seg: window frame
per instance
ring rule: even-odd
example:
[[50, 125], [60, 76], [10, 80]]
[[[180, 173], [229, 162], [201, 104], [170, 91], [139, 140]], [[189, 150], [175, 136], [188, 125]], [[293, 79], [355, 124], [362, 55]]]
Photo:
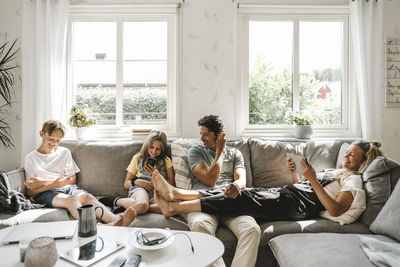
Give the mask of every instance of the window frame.
[[345, 138], [360, 136], [360, 126], [358, 122], [359, 114], [356, 87], [355, 88], [354, 71], [350, 51], [351, 44], [349, 19], [350, 12], [348, 6], [280, 6], [258, 5], [239, 5], [237, 12], [237, 27], [236, 60], [237, 93], [236, 132], [238, 136], [256, 136], [272, 138], [292, 138], [294, 125], [249, 125], [249, 21], [253, 20], [264, 21], [294, 21], [293, 36], [292, 76], [293, 82], [293, 108], [299, 105], [298, 83], [299, 79], [299, 37], [298, 33], [299, 29], [298, 25], [298, 21], [343, 21], [342, 60], [342, 68], [343, 72], [342, 81], [342, 125], [313, 125], [313, 138], [336, 138], [340, 137]]
[[[67, 43], [67, 81], [66, 104], [66, 121], [69, 117], [69, 111], [74, 103], [74, 92], [72, 76], [73, 56], [72, 41], [72, 23], [75, 21], [87, 22], [96, 21], [109, 21], [116, 22], [116, 38], [117, 42], [116, 47], [116, 123], [113, 125], [95, 125], [94, 128], [96, 139], [124, 138], [132, 138], [132, 130], [141, 130], [145, 129], [162, 130], [169, 136], [174, 137], [179, 136], [178, 127], [180, 118], [179, 113], [178, 97], [179, 93], [179, 61], [180, 57], [179, 50], [179, 5], [173, 5], [82, 5], [70, 6], [68, 20]], [[167, 119], [166, 124], [160, 125], [151, 125], [147, 124], [135, 125], [123, 125], [123, 28], [123, 23], [131, 21], [147, 21], [162, 20], [167, 21], [168, 25], [167, 58], [168, 62], [167, 67]], [[147, 135], [147, 133], [140, 133], [134, 136], [139, 137]], [[66, 137], [73, 137], [69, 130]]]

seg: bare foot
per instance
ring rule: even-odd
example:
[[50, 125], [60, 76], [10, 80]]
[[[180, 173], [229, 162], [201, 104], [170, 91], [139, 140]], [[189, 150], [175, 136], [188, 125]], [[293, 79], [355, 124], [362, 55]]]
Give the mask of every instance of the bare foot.
[[122, 214], [123, 219], [122, 220], [121, 226], [129, 226], [130, 223], [135, 219], [137, 215], [136, 210], [130, 207], [129, 208], [125, 210]]
[[159, 170], [155, 170], [153, 173], [152, 178], [152, 182], [154, 186], [155, 190], [159, 192], [163, 199], [169, 202], [173, 201], [175, 200], [173, 190], [174, 192], [175, 188], [166, 182], [166, 180], [162, 177], [158, 171]]
[[108, 224], [108, 225], [117, 226], [121, 226], [123, 220], [123, 216], [121, 215], [119, 215], [117, 220], [114, 221]]
[[170, 208], [170, 203], [163, 199], [163, 197], [158, 193], [160, 192], [156, 191], [154, 193], [154, 198], [158, 205], [161, 210], [162, 214], [167, 217], [170, 217], [176, 214], [177, 213], [173, 213], [173, 212]]

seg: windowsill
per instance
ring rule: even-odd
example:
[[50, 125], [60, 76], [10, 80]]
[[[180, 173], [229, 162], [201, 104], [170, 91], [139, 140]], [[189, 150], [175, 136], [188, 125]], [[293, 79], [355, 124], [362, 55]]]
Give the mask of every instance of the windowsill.
[[[105, 141], [109, 142], [130, 141], [136, 141], [134, 140], [143, 141], [153, 129], [149, 129], [148, 131], [141, 131], [145, 128], [143, 128], [134, 134], [131, 127], [122, 127], [120, 128], [103, 126], [87, 127], [85, 136], [81, 139], [77, 139], [75, 133], [75, 129], [71, 128], [67, 130], [63, 140], [67, 141], [86, 142], [98, 142]], [[165, 132], [169, 140], [175, 140], [177, 135], [177, 134], [171, 131], [161, 129], [161, 131]]]

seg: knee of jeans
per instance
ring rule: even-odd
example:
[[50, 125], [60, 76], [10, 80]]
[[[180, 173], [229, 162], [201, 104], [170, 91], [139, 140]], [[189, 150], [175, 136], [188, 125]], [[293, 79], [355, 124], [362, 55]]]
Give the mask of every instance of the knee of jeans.
[[249, 223], [242, 227], [241, 228], [241, 236], [250, 236], [254, 238], [259, 239], [261, 235], [261, 231], [260, 227], [257, 223], [253, 222], [255, 223]]
[[211, 221], [206, 220], [198, 218], [195, 219], [190, 221], [189, 222], [189, 227], [191, 230], [192, 231], [205, 233], [213, 235], [215, 235], [216, 228], [213, 222]]

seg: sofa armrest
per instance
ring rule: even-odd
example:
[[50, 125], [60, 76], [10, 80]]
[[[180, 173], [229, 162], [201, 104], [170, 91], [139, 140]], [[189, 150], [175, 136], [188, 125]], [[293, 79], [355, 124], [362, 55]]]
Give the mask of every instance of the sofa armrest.
[[24, 194], [25, 194], [25, 188], [24, 184], [25, 178], [25, 172], [23, 168], [19, 169], [18, 169], [8, 172], [7, 174], [12, 191], [13, 190], [15, 190]]

